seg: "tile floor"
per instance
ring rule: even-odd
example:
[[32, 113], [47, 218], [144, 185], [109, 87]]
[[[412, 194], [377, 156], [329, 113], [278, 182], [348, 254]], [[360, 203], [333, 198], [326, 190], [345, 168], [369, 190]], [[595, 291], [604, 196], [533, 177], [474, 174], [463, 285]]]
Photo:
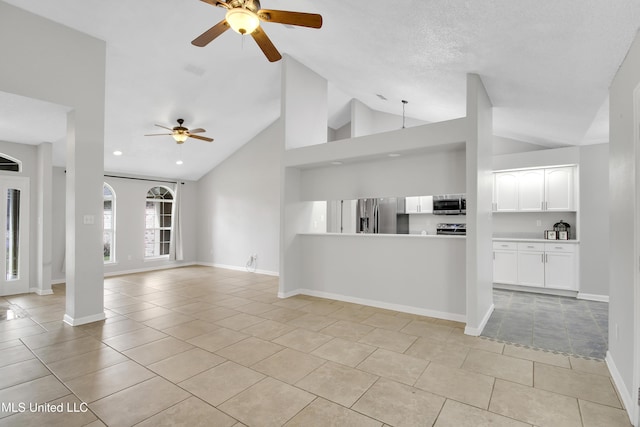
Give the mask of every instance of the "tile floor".
[[495, 309], [482, 334], [484, 336], [494, 338], [502, 341], [574, 355], [604, 359], [606, 355], [608, 336], [608, 303], [580, 300], [574, 298], [495, 289], [494, 294]]
[[[546, 352], [464, 335], [462, 324], [307, 296], [277, 299], [277, 279], [250, 273], [204, 267], [188, 267], [105, 279], [106, 321], [73, 328], [63, 324], [64, 286], [56, 286], [52, 296], [24, 295], [0, 298], [0, 305], [10, 304], [29, 315], [0, 322], [0, 426], [232, 426], [478, 426], [630, 426], [604, 362]], [[31, 411], [30, 404], [40, 404], [43, 409]]]

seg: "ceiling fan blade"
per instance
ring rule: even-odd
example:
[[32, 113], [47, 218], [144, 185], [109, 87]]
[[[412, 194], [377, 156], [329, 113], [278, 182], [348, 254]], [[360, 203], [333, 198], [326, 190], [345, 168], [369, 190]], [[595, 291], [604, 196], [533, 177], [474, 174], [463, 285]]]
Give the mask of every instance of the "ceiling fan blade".
[[212, 142], [213, 140], [213, 138], [210, 138], [202, 136], [189, 134], [188, 136], [192, 138], [201, 140], [209, 142]]
[[161, 134], [146, 134], [143, 136], [170, 136], [173, 134], [169, 133], [165, 133]]
[[204, 47], [231, 27], [224, 18], [222, 21], [217, 24], [206, 31], [191, 42], [194, 45], [200, 47]]
[[224, 1], [214, 0], [200, 0], [202, 1], [213, 6], [219, 6], [227, 7], [226, 3]]
[[276, 10], [260, 9], [257, 14], [260, 19], [266, 22], [270, 22], [300, 26], [314, 28], [321, 28], [323, 20], [321, 15], [317, 14]]
[[173, 129], [162, 125], [155, 124], [155, 126], [165, 129], [170, 130], [168, 131], [173, 131]]
[[189, 133], [193, 134], [194, 133], [202, 133], [206, 132], [206, 130], [201, 128], [197, 128], [195, 129], [189, 130]]
[[254, 39], [267, 58], [271, 62], [279, 61], [282, 57], [269, 38], [259, 25], [259, 27], [250, 34]]

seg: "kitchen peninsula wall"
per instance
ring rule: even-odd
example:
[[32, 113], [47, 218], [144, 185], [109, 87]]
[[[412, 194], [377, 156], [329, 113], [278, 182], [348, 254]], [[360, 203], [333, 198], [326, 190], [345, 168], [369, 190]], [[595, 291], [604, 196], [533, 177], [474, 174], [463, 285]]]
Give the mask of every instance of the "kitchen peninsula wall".
[[[468, 117], [387, 132], [353, 137], [347, 140], [327, 142], [327, 81], [289, 56], [285, 56], [282, 66], [282, 119], [284, 123], [284, 144], [281, 186], [281, 260], [279, 296], [284, 297], [302, 293], [403, 310], [415, 313], [462, 320], [463, 316], [467, 323], [466, 333], [479, 335], [492, 310], [491, 266], [491, 185], [487, 178], [491, 173], [492, 107], [479, 75], [467, 75]], [[467, 219], [474, 227], [466, 237], [429, 237], [394, 235], [381, 236], [326, 234], [309, 234], [314, 201], [445, 193], [467, 193]], [[389, 299], [389, 272], [395, 272], [398, 279], [411, 284], [402, 291], [402, 301]], [[398, 257], [405, 259], [419, 258], [421, 262], [406, 264], [371, 261], [391, 250]], [[447, 276], [445, 282], [433, 280], [427, 272], [436, 270], [465, 272], [458, 276]], [[356, 289], [348, 281], [359, 280], [359, 265], [367, 265], [369, 279]], [[358, 244], [358, 250], [346, 252], [344, 257], [333, 257], [340, 247]], [[430, 256], [430, 251], [447, 255], [442, 259]], [[427, 296], [444, 293], [434, 300]], [[366, 244], [373, 238], [376, 243]], [[415, 245], [422, 247], [417, 253]]]

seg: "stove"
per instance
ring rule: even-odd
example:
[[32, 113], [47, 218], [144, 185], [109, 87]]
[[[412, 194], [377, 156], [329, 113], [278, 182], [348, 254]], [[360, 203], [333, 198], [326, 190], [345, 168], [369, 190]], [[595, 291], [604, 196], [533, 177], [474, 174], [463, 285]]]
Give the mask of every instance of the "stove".
[[436, 227], [436, 233], [439, 235], [466, 235], [466, 224], [462, 223], [439, 223]]

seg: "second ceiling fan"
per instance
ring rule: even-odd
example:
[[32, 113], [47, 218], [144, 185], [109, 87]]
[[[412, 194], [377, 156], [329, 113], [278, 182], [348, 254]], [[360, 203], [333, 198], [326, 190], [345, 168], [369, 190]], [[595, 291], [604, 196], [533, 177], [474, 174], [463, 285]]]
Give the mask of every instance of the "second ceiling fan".
[[206, 31], [191, 42], [195, 46], [204, 47], [231, 27], [240, 34], [250, 34], [270, 62], [274, 62], [283, 58], [260, 26], [260, 21], [314, 28], [322, 28], [322, 15], [316, 14], [277, 10], [261, 9], [259, 0], [200, 0], [206, 3], [227, 9], [225, 19]]

